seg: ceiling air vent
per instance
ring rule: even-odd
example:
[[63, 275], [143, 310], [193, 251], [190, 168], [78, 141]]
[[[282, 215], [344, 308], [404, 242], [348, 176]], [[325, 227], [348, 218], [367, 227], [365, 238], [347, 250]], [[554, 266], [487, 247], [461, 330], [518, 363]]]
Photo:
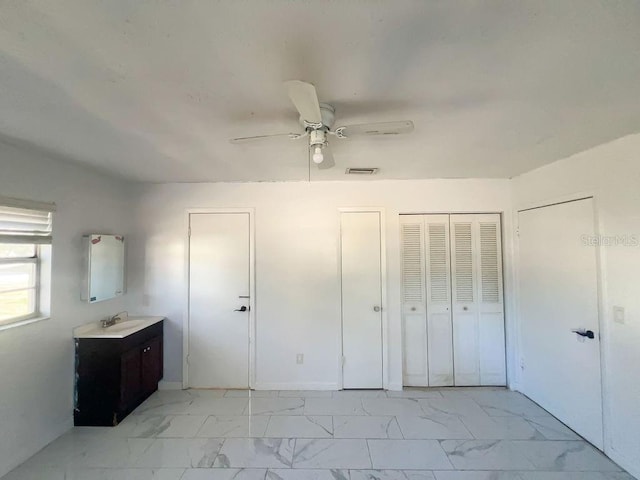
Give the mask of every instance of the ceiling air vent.
[[347, 168], [346, 170], [346, 174], [363, 175], [361, 174], [367, 175], [371, 175], [377, 173], [378, 169], [379, 168]]

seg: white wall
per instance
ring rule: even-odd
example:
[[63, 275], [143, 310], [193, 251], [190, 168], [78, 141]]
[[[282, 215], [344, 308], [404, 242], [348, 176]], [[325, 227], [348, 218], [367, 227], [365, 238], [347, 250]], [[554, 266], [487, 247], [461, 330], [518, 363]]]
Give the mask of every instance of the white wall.
[[[640, 376], [638, 368], [640, 362], [640, 246], [618, 246], [601, 247], [602, 295], [601, 333], [604, 348], [605, 452], [633, 475], [640, 477]], [[523, 175], [513, 180], [514, 210], [523, 206], [537, 205], [594, 193], [600, 234], [604, 236], [629, 235], [640, 239], [640, 135], [632, 135], [576, 155]], [[614, 305], [626, 308], [627, 324], [614, 323], [612, 318]]]
[[[507, 229], [510, 233], [510, 182], [506, 180], [418, 180], [408, 181], [212, 184], [177, 184], [149, 185], [140, 187], [137, 216], [138, 227], [132, 242], [136, 250], [131, 252], [130, 300], [132, 307], [142, 305], [141, 313], [166, 315], [165, 336], [165, 382], [182, 382], [182, 326], [186, 292], [185, 273], [186, 208], [255, 207], [256, 255], [257, 388], [337, 388], [339, 379], [340, 331], [339, 234], [338, 207], [384, 207], [386, 211], [386, 227], [388, 287], [389, 349], [390, 388], [400, 388], [402, 379], [399, 242], [398, 213], [439, 212], [506, 212]], [[295, 353], [304, 353], [304, 365], [296, 365]], [[508, 267], [510, 238], [505, 244]]]
[[72, 331], [73, 327], [123, 310], [125, 297], [91, 305], [80, 302], [81, 268], [81, 236], [86, 233], [97, 232], [129, 233], [129, 194], [127, 185], [68, 163], [63, 163], [35, 153], [0, 144], [0, 195], [56, 203], [57, 211], [54, 215], [51, 308], [51, 319], [0, 331], [0, 383], [2, 390], [0, 397], [0, 476], [15, 467], [72, 426], [74, 354]]

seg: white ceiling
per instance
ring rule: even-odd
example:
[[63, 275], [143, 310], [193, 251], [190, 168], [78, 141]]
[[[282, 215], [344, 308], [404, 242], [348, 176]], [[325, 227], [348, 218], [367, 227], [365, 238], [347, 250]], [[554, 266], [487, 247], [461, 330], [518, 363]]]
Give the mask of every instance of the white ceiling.
[[315, 83], [321, 100], [335, 105], [339, 124], [412, 119], [416, 130], [409, 136], [332, 142], [337, 165], [333, 170], [312, 171], [312, 179], [343, 179], [346, 166], [379, 166], [379, 178], [509, 177], [640, 129], [640, 1], [565, 0], [497, 1], [357, 0], [332, 1], [272, 0], [181, 1], [121, 0], [17, 0], [0, 2], [0, 136], [6, 141], [25, 144], [134, 180], [151, 182], [198, 181], [302, 180], [308, 177], [305, 141], [276, 140], [254, 146], [230, 145], [227, 140], [232, 137], [296, 131], [298, 119], [281, 82], [298, 78]]

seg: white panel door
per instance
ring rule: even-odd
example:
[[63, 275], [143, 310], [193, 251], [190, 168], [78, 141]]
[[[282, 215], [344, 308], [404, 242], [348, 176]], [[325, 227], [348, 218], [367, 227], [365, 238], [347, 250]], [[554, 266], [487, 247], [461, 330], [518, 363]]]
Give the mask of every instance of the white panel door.
[[427, 308], [426, 304], [424, 215], [400, 215], [401, 239], [402, 299], [403, 334], [403, 386], [429, 386], [427, 339]]
[[500, 219], [498, 214], [450, 215], [451, 247], [454, 372], [456, 386], [491, 385], [504, 385], [506, 381], [506, 369], [504, 323], [504, 305], [502, 293], [502, 277]]
[[189, 328], [188, 383], [191, 388], [249, 388], [249, 334], [250, 222], [249, 213], [190, 214], [189, 277]]
[[343, 388], [352, 389], [360, 388], [374, 389], [383, 387], [382, 318], [381, 247], [380, 212], [342, 212], [341, 217], [341, 263], [342, 285], [342, 330], [343, 352]]
[[[594, 208], [592, 199], [577, 201], [519, 212], [519, 309], [523, 372], [523, 389], [526, 394], [590, 442], [602, 449], [603, 444], [600, 349], [598, 318], [598, 301], [596, 248], [582, 244], [583, 236], [594, 235]], [[572, 332], [578, 330], [593, 332], [593, 338], [584, 337]]]
[[450, 261], [449, 215], [425, 215], [426, 268], [427, 276], [426, 288], [427, 298], [427, 325], [429, 386], [450, 386], [454, 385], [452, 322], [451, 302]]

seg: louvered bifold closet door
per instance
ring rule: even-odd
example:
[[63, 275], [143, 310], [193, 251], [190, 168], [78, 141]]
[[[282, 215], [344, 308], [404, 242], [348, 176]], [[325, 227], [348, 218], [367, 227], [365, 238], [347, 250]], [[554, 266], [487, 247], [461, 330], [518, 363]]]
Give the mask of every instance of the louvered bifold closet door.
[[428, 362], [429, 370], [429, 386], [454, 386], [453, 369], [453, 351], [451, 301], [450, 254], [449, 227], [449, 215], [425, 215], [426, 281]]
[[504, 385], [506, 381], [505, 368], [505, 350], [502, 281], [500, 218], [498, 214], [475, 214], [471, 215], [450, 215], [451, 240], [453, 336], [454, 352], [454, 376], [456, 386], [487, 385]]
[[476, 239], [476, 247], [479, 253], [477, 274], [479, 321], [479, 359], [480, 385], [506, 385], [506, 379], [504, 313], [500, 214], [477, 214], [475, 219]]
[[408, 386], [428, 386], [427, 339], [425, 269], [424, 215], [400, 215], [401, 243], [402, 306], [403, 328], [403, 385]]
[[453, 345], [454, 355], [454, 381], [456, 386], [475, 385], [480, 385], [478, 316], [476, 251], [474, 247], [474, 215], [450, 215], [452, 288]]

